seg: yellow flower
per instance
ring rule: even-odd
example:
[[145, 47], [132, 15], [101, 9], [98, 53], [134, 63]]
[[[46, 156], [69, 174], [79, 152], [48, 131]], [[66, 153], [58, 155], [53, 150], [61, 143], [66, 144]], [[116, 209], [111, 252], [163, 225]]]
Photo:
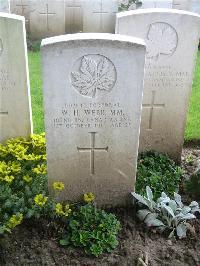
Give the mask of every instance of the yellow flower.
[[69, 215], [72, 211], [72, 209], [71, 209], [69, 204], [66, 204], [64, 207], [64, 216], [67, 216], [65, 217], [69, 216]]
[[46, 203], [48, 199], [49, 198], [42, 195], [44, 194], [39, 194], [35, 196], [34, 200], [36, 204], [37, 205], [41, 207], [43, 207]]
[[37, 167], [35, 167], [32, 171], [37, 174], [46, 174], [47, 172], [47, 168], [45, 164], [40, 164], [42, 165], [37, 165]]
[[56, 214], [58, 215], [62, 215], [63, 213], [63, 208], [61, 203], [57, 203], [55, 207]]
[[72, 211], [69, 204], [66, 204], [64, 207], [61, 203], [57, 203], [55, 207], [55, 211], [58, 216], [63, 216], [68, 217], [69, 215]]
[[14, 176], [8, 176], [8, 175], [4, 177], [4, 180], [9, 183], [12, 183], [13, 179], [14, 181]]
[[28, 183], [32, 181], [32, 177], [31, 177], [28, 175], [24, 175], [23, 178], [24, 181]]
[[83, 199], [84, 197], [84, 200], [86, 203], [93, 202], [95, 198], [93, 193], [89, 192], [89, 193], [84, 194]]
[[23, 219], [23, 214], [19, 213], [21, 214], [13, 215], [12, 216], [9, 220], [7, 224], [7, 226], [11, 229], [15, 227], [20, 224], [21, 224], [21, 223]]
[[62, 182], [54, 182], [53, 185], [54, 190], [56, 190], [60, 191], [64, 189], [65, 187], [64, 183]]

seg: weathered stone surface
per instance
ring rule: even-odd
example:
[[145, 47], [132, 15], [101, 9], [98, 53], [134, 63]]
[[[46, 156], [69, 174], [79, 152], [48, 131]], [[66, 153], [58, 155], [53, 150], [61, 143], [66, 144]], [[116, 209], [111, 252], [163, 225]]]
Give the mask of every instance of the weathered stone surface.
[[83, 30], [83, 10], [84, 0], [65, 0], [65, 29], [66, 33], [73, 33], [82, 32]]
[[30, 29], [30, 14], [36, 10], [35, 3], [35, 1], [27, 0], [11, 0], [10, 5], [10, 7], [11, 13], [16, 14], [22, 16], [26, 17], [25, 18], [26, 29], [29, 33]]
[[200, 14], [200, 1], [198, 0], [190, 0], [189, 7], [190, 5], [189, 9], [190, 11]]
[[140, 8], [144, 9], [149, 8], [172, 8], [172, 4], [173, 0], [142, 0], [142, 4]]
[[106, 34], [75, 34], [46, 39], [42, 43], [43, 83], [45, 106], [45, 117], [47, 145], [48, 176], [50, 187], [53, 181], [64, 181], [66, 188], [61, 197], [70, 201], [79, 200], [82, 194], [90, 191], [95, 194], [98, 204], [103, 205], [122, 205], [127, 202], [129, 194], [134, 189], [138, 144], [140, 119], [143, 87], [143, 78], [145, 51], [145, 47], [142, 40], [125, 36]]
[[47, 37], [53, 36], [60, 35], [65, 33], [65, 4], [64, 0], [51, 1], [45, 0], [32, 0], [31, 5], [34, 10], [34, 11], [30, 13], [30, 35], [32, 39], [41, 39]]
[[189, 11], [190, 9], [190, 4], [191, 0], [173, 0], [173, 8], [176, 9], [185, 10]]
[[84, 7], [83, 29], [84, 32], [99, 32], [110, 33], [114, 33], [115, 29], [116, 14], [118, 11], [118, 0], [85, 0]]
[[24, 18], [19, 16], [2, 13], [0, 15], [0, 142], [12, 137], [20, 137], [18, 136], [28, 137], [32, 130], [31, 116], [30, 99], [29, 83], [27, 63], [27, 54], [25, 41], [26, 39], [25, 35]]
[[193, 74], [199, 38], [200, 20], [199, 16], [186, 11], [161, 9], [153, 9], [149, 10], [141, 10], [125, 12], [118, 15], [116, 33], [125, 34], [138, 37], [145, 39], [147, 46], [147, 52], [145, 76], [143, 107], [140, 141], [140, 151], [150, 150], [154, 150], [166, 153], [178, 161], [180, 158], [184, 137], [185, 124], [188, 107], [188, 103], [192, 85]]
[[10, 13], [10, 0], [0, 0], [0, 12]]

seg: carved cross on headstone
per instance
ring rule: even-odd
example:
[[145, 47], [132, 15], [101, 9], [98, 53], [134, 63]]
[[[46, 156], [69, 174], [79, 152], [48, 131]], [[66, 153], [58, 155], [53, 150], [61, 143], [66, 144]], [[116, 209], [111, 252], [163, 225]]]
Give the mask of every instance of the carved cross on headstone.
[[46, 16], [46, 20], [47, 30], [50, 30], [49, 25], [49, 16], [54, 15], [57, 13], [49, 12], [49, 6], [50, 5], [46, 4], [46, 14], [45, 12], [43, 13], [44, 12], [39, 12], [39, 14], [44, 15]]
[[154, 109], [159, 108], [164, 108], [165, 106], [165, 104], [155, 104], [155, 101], [156, 91], [152, 91], [152, 95], [151, 102], [150, 104], [144, 104], [142, 105], [144, 109], [145, 108], [151, 109], [150, 110], [149, 123], [148, 130], [152, 130], [153, 122], [153, 117]]
[[8, 111], [0, 111], [0, 116], [8, 115]]
[[21, 0], [21, 4], [16, 4], [17, 7], [21, 7], [21, 13], [20, 13], [23, 17], [25, 13], [25, 11], [24, 13], [25, 9], [29, 6], [28, 4], [24, 4], [23, 1], [24, 0]]
[[100, 11], [93, 11], [94, 14], [98, 14], [100, 17], [100, 30], [104, 29], [103, 28], [103, 15], [113, 13], [114, 14], [118, 13], [116, 12], [104, 11], [103, 6], [103, 0], [101, 0], [100, 5]]
[[96, 132], [89, 132], [91, 137], [90, 145], [92, 146], [83, 148], [77, 147], [78, 152], [90, 152], [90, 172], [93, 176], [95, 173], [95, 151], [103, 151], [108, 152], [108, 146], [103, 148], [101, 148], [95, 147], [95, 135], [98, 133]]

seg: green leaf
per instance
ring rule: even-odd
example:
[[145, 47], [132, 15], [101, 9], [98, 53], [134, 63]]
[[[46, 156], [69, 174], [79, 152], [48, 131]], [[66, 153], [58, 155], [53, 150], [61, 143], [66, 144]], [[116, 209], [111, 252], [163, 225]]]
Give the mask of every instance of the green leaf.
[[146, 188], [147, 197], [149, 201], [152, 201], [153, 199], [153, 194], [151, 189], [148, 185]]
[[68, 246], [70, 243], [71, 242], [67, 239], [62, 239], [59, 241], [60, 245], [64, 246]]
[[150, 205], [148, 200], [142, 196], [134, 192], [130, 193], [134, 196], [133, 197], [139, 201], [139, 203], [141, 203], [146, 206], [149, 207], [149, 205]]
[[137, 213], [137, 217], [142, 221], [144, 221], [147, 215], [151, 213], [151, 212], [146, 209], [142, 210], [139, 210]]
[[164, 208], [167, 212], [167, 213], [173, 217], [175, 217], [175, 215], [172, 209], [173, 208], [171, 208], [168, 206], [164, 204], [162, 204], [162, 208]]
[[161, 221], [158, 219], [145, 219], [145, 222], [148, 227], [156, 227], [165, 226], [165, 224]]
[[184, 223], [180, 223], [177, 227], [176, 229], [177, 235], [180, 239], [183, 238], [187, 237], [186, 236], [187, 231], [187, 227]]

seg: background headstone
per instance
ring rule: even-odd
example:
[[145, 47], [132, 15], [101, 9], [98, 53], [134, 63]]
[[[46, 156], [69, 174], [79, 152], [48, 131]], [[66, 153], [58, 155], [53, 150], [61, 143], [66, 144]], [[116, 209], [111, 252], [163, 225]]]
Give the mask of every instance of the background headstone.
[[140, 8], [144, 9], [149, 8], [172, 8], [172, 0], [142, 0], [142, 2], [141, 0], [142, 4]]
[[31, 112], [29, 84], [27, 60], [27, 54], [25, 40], [26, 40], [25, 31], [24, 18], [19, 16], [2, 13], [0, 15], [0, 142], [7, 140], [9, 138], [22, 136], [27, 138], [32, 133]]
[[99, 32], [110, 33], [114, 33], [115, 30], [116, 14], [118, 11], [118, 0], [85, 0], [84, 5], [83, 31], [86, 32]]
[[0, 12], [10, 13], [10, 0], [0, 0]]
[[66, 33], [73, 33], [82, 32], [83, 30], [83, 10], [84, 0], [65, 0], [65, 29]]
[[200, 14], [200, 0], [190, 0], [190, 11]]
[[134, 188], [139, 136], [139, 131], [143, 84], [145, 46], [142, 40], [124, 36], [105, 34], [76, 34], [47, 39], [42, 41], [43, 83], [45, 106], [45, 120], [47, 144], [48, 177], [50, 185], [56, 180], [65, 182], [66, 189], [62, 195], [64, 199], [71, 201], [78, 201], [83, 193], [91, 192], [95, 194], [98, 204], [105, 205], [121, 205], [126, 203], [131, 192]]
[[145, 74], [143, 106], [140, 140], [140, 151], [151, 150], [167, 153], [174, 159], [179, 161], [180, 159], [184, 137], [185, 125], [189, 99], [192, 86], [193, 74], [199, 39], [200, 20], [199, 16], [185, 11], [172, 9], [171, 11], [155, 9], [153, 10], [143, 10], [131, 11], [118, 14], [116, 33], [125, 34], [138, 37], [145, 39], [147, 46], [146, 66]]
[[176, 9], [185, 10], [189, 11], [190, 9], [190, 4], [191, 0], [173, 0], [173, 8]]
[[65, 34], [65, 4], [64, 0], [51, 1], [45, 0], [31, 0], [32, 4], [31, 5], [34, 10], [35, 11], [30, 13], [30, 33], [31, 39], [41, 39], [47, 37]]
[[30, 13], [31, 13], [35, 11], [34, 5], [35, 1], [27, 0], [11, 0], [10, 5], [11, 13], [26, 17], [25, 18], [25, 23], [27, 32], [29, 33], [30, 29]]

